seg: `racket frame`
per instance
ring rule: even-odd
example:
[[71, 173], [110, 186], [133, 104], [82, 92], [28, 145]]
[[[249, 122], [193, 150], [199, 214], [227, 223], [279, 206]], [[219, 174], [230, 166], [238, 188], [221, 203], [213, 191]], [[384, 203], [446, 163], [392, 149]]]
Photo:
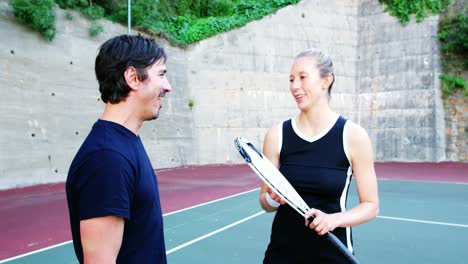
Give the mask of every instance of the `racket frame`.
[[[247, 147], [252, 149], [252, 154], [257, 155], [264, 163], [272, 166], [276, 169], [272, 163], [258, 150], [247, 140], [241, 137], [237, 137], [234, 142], [235, 146], [243, 158], [256, 174], [260, 177], [262, 181], [280, 197], [302, 216], [305, 217], [305, 215], [310, 209], [305, 202], [285, 178], [281, 175], [284, 180], [280, 180], [286, 185], [290, 186], [291, 189], [288, 191], [281, 191], [282, 187], [279, 188], [268, 179], [268, 177], [263, 174], [258, 167], [254, 165], [254, 161], [251, 156], [246, 149]], [[324, 236], [345, 256], [349, 263], [354, 264], [359, 264], [359, 261], [357, 259], [348, 249], [335, 235], [328, 231]], [[294, 191], [294, 195], [299, 204], [302, 204], [302, 206], [298, 205], [283, 193], [289, 193]], [[314, 219], [314, 215], [308, 218], [310, 224]], [[275, 172], [271, 174], [276, 176]]]

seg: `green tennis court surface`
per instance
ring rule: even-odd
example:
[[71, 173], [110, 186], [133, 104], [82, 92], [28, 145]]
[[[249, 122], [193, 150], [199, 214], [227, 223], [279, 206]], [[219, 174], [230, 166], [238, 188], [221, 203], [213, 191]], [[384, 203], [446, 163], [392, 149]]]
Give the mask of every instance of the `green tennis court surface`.
[[[379, 180], [380, 216], [369, 223], [353, 228], [355, 254], [362, 263], [392, 264], [397, 263], [468, 263], [468, 184], [433, 183], [425, 182]], [[264, 251], [268, 243], [271, 224], [274, 215], [262, 212], [258, 204], [258, 189], [164, 215], [166, 245], [168, 256], [168, 263], [213, 263], [238, 264], [261, 263]], [[55, 264], [68, 264], [77, 263], [71, 242], [0, 262], [11, 264], [36, 264], [40, 263]], [[358, 202], [355, 187], [351, 185], [347, 208], [354, 206]]]

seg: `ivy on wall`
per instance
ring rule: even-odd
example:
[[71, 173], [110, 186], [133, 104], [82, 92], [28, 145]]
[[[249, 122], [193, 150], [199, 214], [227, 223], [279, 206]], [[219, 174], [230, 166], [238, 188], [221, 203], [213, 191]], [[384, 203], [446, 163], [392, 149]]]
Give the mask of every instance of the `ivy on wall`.
[[[301, 0], [214, 0], [212, 1], [204, 1], [206, 4], [212, 2], [213, 6], [209, 5], [201, 9], [197, 9], [197, 6], [188, 6], [188, 8], [184, 8], [173, 6], [174, 16], [154, 21], [152, 20], [143, 20], [139, 24], [152, 32], [156, 32], [170, 40], [173, 44], [185, 46], [235, 28], [241, 27], [251, 21], [260, 19], [265, 16], [274, 13], [279, 9], [288, 5], [297, 3]], [[178, 1], [170, 1], [173, 3]]]
[[440, 76], [442, 80], [442, 90], [444, 97], [446, 97], [451, 94], [457, 89], [462, 89], [464, 96], [468, 96], [468, 82], [465, 80], [463, 75], [468, 71], [468, 16], [466, 11], [458, 14], [455, 18], [446, 20], [446, 21], [441, 20], [439, 26], [439, 32], [438, 37], [441, 44], [441, 55], [442, 66], [445, 73]]
[[[93, 5], [86, 0], [14, 0], [10, 0], [10, 4], [13, 9], [13, 13], [19, 23], [26, 25], [38, 32], [45, 38], [51, 41], [54, 39], [56, 31], [55, 20], [56, 15], [53, 7], [57, 4], [62, 8], [73, 7], [79, 10], [90, 19], [94, 20], [103, 17], [105, 13], [104, 9], [98, 5]], [[90, 29], [90, 35], [95, 36], [104, 30], [101, 26], [96, 27], [96, 23], [93, 23]], [[67, 13], [65, 18], [71, 20], [71, 14]]]
[[437, 14], [441, 12], [450, 2], [450, 0], [378, 0], [386, 5], [385, 11], [399, 19], [399, 20], [404, 26], [408, 23], [414, 14], [417, 22], [421, 22], [430, 14]]
[[[175, 45], [185, 46], [244, 25], [251, 21], [256, 20], [273, 13], [285, 6], [297, 3], [301, 0], [132, 0], [132, 26], [148, 33], [164, 37]], [[81, 12], [91, 19], [104, 18], [123, 24], [127, 24], [127, 0], [54, 0], [17, 0], [9, 0], [18, 22], [30, 26], [44, 35], [47, 39], [52, 40], [55, 34], [55, 20], [53, 6], [55, 2], [62, 8], [70, 8]], [[50, 18], [49, 20], [43, 21], [35, 20], [26, 22], [25, 18], [32, 16], [43, 19]]]
[[[444, 73], [440, 75], [442, 82], [442, 92], [444, 97], [454, 93], [455, 90], [462, 89], [464, 96], [468, 96], [468, 82], [464, 79], [464, 75], [467, 71], [468, 65], [468, 17], [465, 9], [456, 18], [445, 21], [441, 20], [439, 26], [439, 32], [438, 36], [441, 46], [441, 50], [442, 56], [441, 60]], [[443, 12], [446, 7], [450, 4], [450, 0], [380, 0], [378, 1], [386, 5], [385, 11], [399, 19], [399, 20], [404, 27], [411, 19], [413, 15], [416, 17], [416, 22], [421, 22], [426, 18], [428, 14], [438, 14]]]
[[[174, 45], [185, 46], [244, 25], [253, 20], [259, 19], [285, 6], [297, 3], [301, 0], [132, 0], [132, 25], [140, 30], [166, 38]], [[27, 25], [49, 40], [53, 39], [56, 31], [54, 5], [58, 5], [62, 8], [71, 8], [79, 11], [91, 19], [106, 18], [116, 22], [127, 23], [127, 0], [9, 0], [16, 18], [19, 23]], [[463, 89], [465, 96], [468, 95], [468, 85], [463, 76], [468, 66], [468, 17], [465, 9], [457, 18], [447, 21], [440, 21], [438, 37], [441, 43], [442, 61], [444, 72], [441, 76], [443, 93], [446, 97], [456, 89]], [[437, 14], [450, 4], [450, 0], [377, 0], [386, 5], [385, 11], [398, 18], [402, 25], [406, 25], [414, 14], [417, 22], [421, 22], [430, 14]], [[95, 36], [104, 30], [99, 24], [93, 23], [89, 31], [91, 36]]]
[[13, 8], [13, 13], [19, 23], [26, 25], [30, 27], [34, 30], [38, 32], [45, 38], [51, 41], [54, 37], [56, 32], [55, 21], [55, 13], [53, 10], [53, 6], [55, 5], [54, 0], [10, 0], [10, 4]]

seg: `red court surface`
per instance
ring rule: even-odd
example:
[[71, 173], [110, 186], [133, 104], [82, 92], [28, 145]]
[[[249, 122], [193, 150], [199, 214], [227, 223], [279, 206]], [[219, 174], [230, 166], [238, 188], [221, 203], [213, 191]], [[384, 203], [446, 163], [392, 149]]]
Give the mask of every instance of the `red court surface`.
[[[71, 240], [67, 207], [64, 187], [64, 183], [56, 183], [16, 189], [0, 191], [0, 260]], [[157, 170], [162, 205], [164, 214], [170, 212], [260, 187], [260, 181], [246, 164], [241, 165], [226, 165], [194, 166]], [[468, 163], [458, 163], [445, 162], [441, 163], [376, 163], [376, 171], [379, 179], [400, 180], [409, 180], [460, 183], [468, 184]]]

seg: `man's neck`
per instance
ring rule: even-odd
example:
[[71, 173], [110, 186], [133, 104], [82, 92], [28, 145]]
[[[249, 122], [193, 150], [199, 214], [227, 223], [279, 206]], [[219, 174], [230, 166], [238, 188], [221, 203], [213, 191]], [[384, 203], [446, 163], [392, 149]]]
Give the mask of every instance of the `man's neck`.
[[117, 123], [125, 127], [131, 131], [136, 135], [138, 135], [138, 131], [143, 123], [144, 122], [136, 118], [135, 114], [129, 104], [127, 104], [124, 102], [120, 102], [116, 104], [107, 103], [101, 116], [100, 115], [100, 119]]

